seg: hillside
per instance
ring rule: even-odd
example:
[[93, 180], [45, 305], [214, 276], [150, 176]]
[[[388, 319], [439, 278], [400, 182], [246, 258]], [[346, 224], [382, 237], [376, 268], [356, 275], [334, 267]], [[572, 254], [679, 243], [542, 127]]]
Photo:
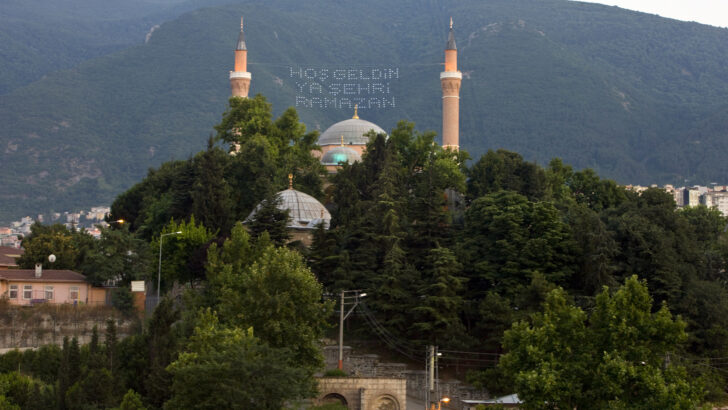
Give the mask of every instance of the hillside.
[[[316, 1], [275, 0], [264, 4], [249, 2], [194, 11], [162, 25], [147, 42], [91, 60], [0, 96], [0, 161], [4, 164], [0, 192], [0, 221], [34, 212], [108, 202], [123, 189], [140, 179], [148, 168], [172, 158], [185, 158], [201, 148], [225, 108], [229, 90], [227, 73], [231, 69], [239, 16], [244, 13], [253, 93], [266, 94], [277, 113], [296, 103], [297, 86], [290, 69], [305, 68], [348, 69], [395, 68], [400, 75], [390, 84], [396, 107], [360, 111], [360, 116], [390, 130], [400, 118], [416, 122], [418, 128], [440, 130], [439, 80], [448, 16], [454, 16], [463, 81], [461, 96], [461, 146], [476, 157], [490, 148], [508, 148], [542, 164], [556, 156], [577, 167], [594, 167], [600, 174], [623, 183], [694, 183], [724, 180], [728, 167], [723, 159], [728, 111], [724, 96], [728, 94], [728, 30], [675, 21], [612, 7], [558, 0], [426, 1]], [[328, 125], [351, 116], [351, 109], [298, 109], [309, 128], [325, 129]]]
[[0, 64], [0, 95], [39, 79], [45, 75], [59, 70], [72, 67], [81, 62], [116, 51], [144, 41], [146, 35], [153, 26], [173, 18], [184, 12], [208, 5], [225, 3], [219, 0], [129, 0], [118, 2], [106, 2], [91, 0], [4, 0], [0, 8]]

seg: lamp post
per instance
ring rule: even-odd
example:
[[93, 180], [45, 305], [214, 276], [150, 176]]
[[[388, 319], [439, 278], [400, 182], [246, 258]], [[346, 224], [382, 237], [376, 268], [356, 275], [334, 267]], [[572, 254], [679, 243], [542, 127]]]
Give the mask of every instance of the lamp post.
[[[340, 314], [339, 345], [338, 369], [343, 371], [343, 327], [344, 321], [353, 311], [359, 303], [359, 298], [363, 298], [368, 294], [364, 293], [360, 293], [359, 294], [360, 290], [351, 290], [347, 291], [341, 291]], [[345, 315], [344, 310], [348, 299], [353, 299], [353, 305], [349, 311]], [[348, 296], [347, 294], [352, 294]]]
[[160, 235], [159, 254], [158, 276], [157, 297], [157, 304], [159, 303], [160, 297], [161, 277], [161, 273], [162, 251], [162, 246], [163, 238], [166, 236], [180, 234], [183, 232], [181, 231], [176, 231], [178, 232], [174, 232]]
[[443, 397], [438, 401], [438, 405], [437, 410], [441, 410], [441, 404], [444, 403], [449, 403], [450, 399], [449, 397]]

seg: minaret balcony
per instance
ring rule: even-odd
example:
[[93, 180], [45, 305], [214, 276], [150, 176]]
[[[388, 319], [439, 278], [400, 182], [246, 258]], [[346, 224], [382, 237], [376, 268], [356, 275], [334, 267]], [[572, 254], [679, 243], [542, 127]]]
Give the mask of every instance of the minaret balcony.
[[445, 71], [440, 73], [440, 79], [448, 79], [452, 78], [457, 79], [462, 79], [462, 73], [459, 71], [455, 71], [453, 72], [449, 71]]
[[251, 74], [250, 72], [236, 71], [230, 71], [230, 75], [229, 78], [232, 79], [251, 79]]

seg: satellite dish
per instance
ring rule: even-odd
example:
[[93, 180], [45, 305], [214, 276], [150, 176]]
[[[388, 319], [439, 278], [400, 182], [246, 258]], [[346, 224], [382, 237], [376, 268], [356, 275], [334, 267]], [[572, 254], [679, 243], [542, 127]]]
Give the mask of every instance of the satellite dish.
[[53, 254], [52, 254], [48, 256], [48, 261], [52, 263], [56, 261], [56, 256]]

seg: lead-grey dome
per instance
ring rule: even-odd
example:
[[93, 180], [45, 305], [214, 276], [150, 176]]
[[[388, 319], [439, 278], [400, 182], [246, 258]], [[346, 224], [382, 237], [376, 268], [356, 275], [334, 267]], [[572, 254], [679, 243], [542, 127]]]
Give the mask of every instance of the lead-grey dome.
[[357, 161], [361, 161], [361, 157], [358, 152], [351, 148], [344, 146], [338, 146], [340, 147], [335, 147], [325, 153], [322, 158], [320, 162], [324, 165], [332, 165], [336, 166], [343, 162], [351, 164]]
[[[276, 194], [280, 199], [279, 210], [289, 210], [289, 220], [287, 226], [288, 228], [305, 229], [315, 229], [319, 223], [323, 223], [324, 227], [328, 229], [331, 218], [329, 211], [317, 200], [311, 196], [302, 192], [290, 188]], [[247, 222], [252, 220], [261, 205], [259, 204], [248, 216], [245, 221]]]
[[376, 133], [386, 133], [383, 129], [374, 123], [356, 118], [352, 118], [334, 124], [322, 133], [318, 140], [318, 146], [337, 145], [342, 145], [342, 135], [344, 145], [366, 145], [369, 140], [364, 134], [372, 130]]

